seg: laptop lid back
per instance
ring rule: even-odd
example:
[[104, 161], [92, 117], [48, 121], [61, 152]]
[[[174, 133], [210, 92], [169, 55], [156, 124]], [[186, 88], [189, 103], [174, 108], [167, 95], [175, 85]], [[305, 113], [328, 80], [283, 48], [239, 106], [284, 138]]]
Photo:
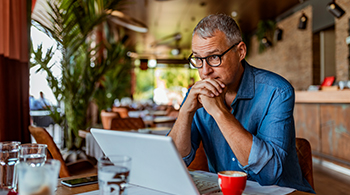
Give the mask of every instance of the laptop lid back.
[[171, 137], [148, 134], [98, 129], [91, 128], [91, 133], [99, 145], [106, 156], [113, 155], [126, 155], [131, 157], [132, 161], [130, 175], [130, 183], [153, 189], [172, 194], [199, 194], [199, 193], [188, 172], [186, 167], [171, 138]]

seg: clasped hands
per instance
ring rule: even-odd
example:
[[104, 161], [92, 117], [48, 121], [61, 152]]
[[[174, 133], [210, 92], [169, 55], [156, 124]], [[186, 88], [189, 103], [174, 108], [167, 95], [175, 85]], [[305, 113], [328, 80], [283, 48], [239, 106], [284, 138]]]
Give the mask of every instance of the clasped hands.
[[184, 107], [185, 105], [190, 112], [194, 112], [199, 108], [204, 107], [205, 110], [211, 115], [213, 115], [217, 109], [227, 109], [224, 102], [225, 96], [227, 89], [224, 83], [216, 79], [205, 79], [195, 83], [192, 87], [190, 92], [187, 98], [188, 101], [185, 102]]

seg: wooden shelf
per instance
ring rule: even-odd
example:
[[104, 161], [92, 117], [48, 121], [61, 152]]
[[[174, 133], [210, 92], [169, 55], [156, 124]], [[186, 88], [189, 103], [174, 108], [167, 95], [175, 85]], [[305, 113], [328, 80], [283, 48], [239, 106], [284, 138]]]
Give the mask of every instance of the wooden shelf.
[[349, 88], [344, 90], [330, 91], [296, 91], [295, 96], [295, 103], [350, 103], [350, 92]]

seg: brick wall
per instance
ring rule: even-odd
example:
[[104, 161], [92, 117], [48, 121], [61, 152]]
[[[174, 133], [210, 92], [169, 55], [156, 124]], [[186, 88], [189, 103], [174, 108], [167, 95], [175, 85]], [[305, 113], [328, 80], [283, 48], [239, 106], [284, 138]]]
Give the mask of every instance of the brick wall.
[[[313, 75], [312, 40], [313, 36], [312, 31], [312, 6], [309, 6], [295, 13], [276, 24], [279, 28], [283, 29], [283, 40], [274, 43], [274, 46], [266, 49], [263, 53], [258, 53], [258, 42], [255, 35], [252, 39], [248, 50], [249, 54], [247, 58], [248, 62], [257, 67], [263, 68], [277, 73], [289, 80], [296, 90], [303, 90], [307, 89], [309, 85], [313, 84]], [[335, 18], [335, 43], [336, 41], [335, 52], [336, 80], [349, 80], [349, 62], [348, 58], [349, 54], [349, 50], [345, 40], [349, 35], [350, 0], [337, 0], [336, 2], [346, 13], [339, 19]], [[299, 30], [297, 27], [302, 11], [308, 16], [307, 30]]]
[[[296, 90], [303, 90], [308, 88], [308, 86], [312, 84], [312, 7], [308, 5], [307, 7], [297, 12], [277, 23], [277, 27], [283, 29], [283, 36], [282, 41], [274, 42], [274, 46], [266, 49], [260, 54], [258, 50], [259, 47], [257, 38], [255, 35], [252, 39], [248, 50], [249, 54], [247, 60], [251, 65], [272, 71], [279, 74], [288, 80], [293, 85]], [[296, 27], [298, 27], [299, 19], [303, 12], [308, 18], [306, 30], [301, 30]]]
[[335, 27], [336, 51], [335, 55], [336, 65], [336, 73], [337, 81], [342, 80], [349, 80], [349, 63], [348, 59], [349, 51], [348, 47], [346, 44], [345, 40], [348, 36], [350, 12], [350, 1], [348, 0], [337, 0], [336, 2], [346, 13], [340, 18], [339, 19], [335, 18]]

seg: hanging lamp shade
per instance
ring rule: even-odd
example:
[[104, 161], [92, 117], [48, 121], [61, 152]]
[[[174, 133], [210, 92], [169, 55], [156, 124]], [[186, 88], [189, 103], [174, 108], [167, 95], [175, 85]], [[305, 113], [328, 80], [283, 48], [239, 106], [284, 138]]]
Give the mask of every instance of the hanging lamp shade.
[[306, 29], [308, 17], [303, 13], [301, 17], [299, 18], [299, 22], [298, 29]]
[[327, 10], [334, 16], [338, 18], [339, 18], [346, 13], [345, 12], [338, 4], [336, 4], [334, 0], [328, 4], [327, 5]]

